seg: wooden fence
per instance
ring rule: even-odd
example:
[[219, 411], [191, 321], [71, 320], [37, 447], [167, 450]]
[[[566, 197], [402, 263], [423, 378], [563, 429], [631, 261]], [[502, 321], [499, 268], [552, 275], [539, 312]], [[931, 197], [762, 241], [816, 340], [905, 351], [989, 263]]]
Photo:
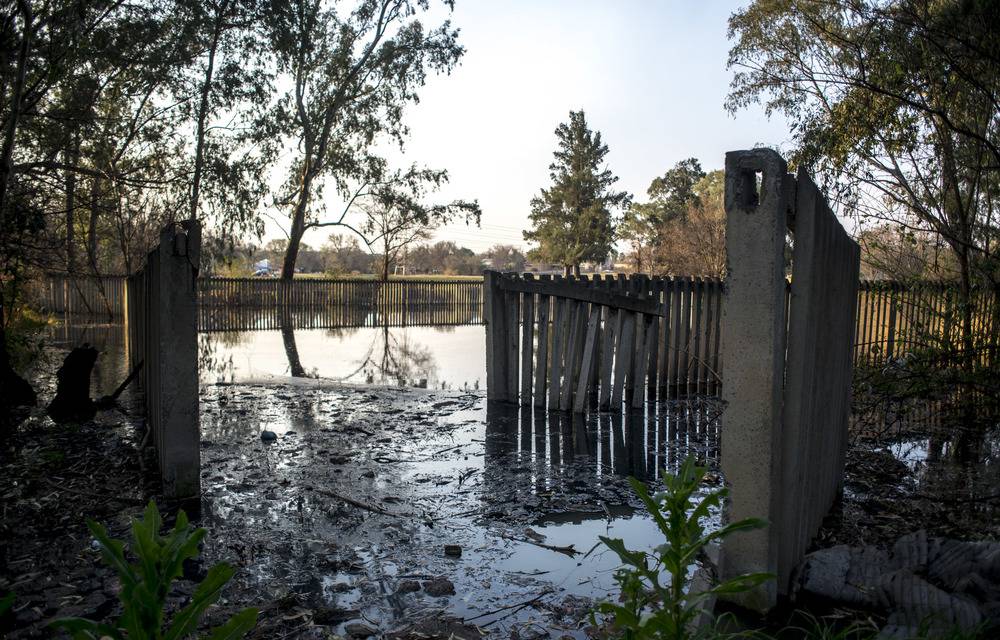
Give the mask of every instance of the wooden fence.
[[106, 275], [102, 277], [49, 273], [41, 302], [43, 307], [52, 312], [99, 316], [107, 316], [111, 318], [120, 318], [124, 317], [125, 276], [115, 275]]
[[[855, 366], [878, 366], [893, 358], [897, 358], [926, 347], [959, 347], [962, 321], [957, 289], [953, 283], [930, 282], [902, 283], [878, 281], [862, 281], [859, 289], [856, 320], [856, 335], [853, 355]], [[997, 291], [977, 286], [973, 289], [970, 305], [973, 346], [981, 363], [986, 365], [996, 359], [1000, 337], [1000, 307]]]
[[[199, 278], [199, 330], [206, 331], [276, 329], [291, 321], [292, 329], [320, 328], [478, 324], [483, 322], [483, 283], [475, 279], [411, 279], [382, 282], [358, 279], [298, 279], [289, 284], [278, 280], [254, 278]], [[862, 281], [859, 286], [853, 356], [855, 366], [880, 366], [925, 345], [958, 344], [960, 322], [957, 289], [953, 283]], [[124, 317], [125, 276], [72, 276], [50, 273], [41, 306], [52, 312], [115, 318]], [[687, 295], [689, 313], [696, 314], [700, 299], [703, 313], [708, 314], [720, 295], [721, 283], [716, 278], [650, 278], [665, 285], [660, 295], [671, 297], [668, 316], [658, 316], [661, 327], [657, 348], [673, 339], [674, 344], [698, 341], [701, 346], [718, 334], [719, 313], [715, 312], [713, 327], [694, 321], [676, 326], [677, 331], [690, 330], [690, 336], [666, 334], [676, 329], [670, 315], [679, 320]], [[974, 291], [972, 306], [975, 345], [980, 358], [996, 358], [1000, 333], [1000, 307], [996, 291], [977, 287]], [[689, 351], [684, 349], [669, 352], [679, 363], [667, 372], [655, 371], [658, 398], [669, 397], [671, 388], [681, 396], [691, 390], [718, 392], [719, 384], [716, 354], [697, 360], [707, 367], [694, 386], [678, 381], [676, 376], [691, 364], [681, 362]], [[595, 281], [605, 282], [609, 276], [595, 276]], [[661, 369], [665, 364], [657, 353]]]
[[487, 326], [487, 384], [489, 400], [581, 413], [588, 409], [642, 408], [648, 399], [673, 398], [691, 393], [717, 394], [720, 382], [719, 317], [722, 287], [718, 280], [695, 278], [652, 278], [643, 275], [610, 277], [568, 278], [486, 272], [483, 315]]
[[482, 282], [477, 279], [414, 279], [381, 281], [357, 279], [300, 279], [291, 281], [245, 278], [201, 278], [199, 282], [199, 304], [204, 307], [261, 307], [284, 306], [298, 309], [343, 306], [368, 308], [402, 306], [439, 306], [443, 305], [476, 306], [482, 304]]

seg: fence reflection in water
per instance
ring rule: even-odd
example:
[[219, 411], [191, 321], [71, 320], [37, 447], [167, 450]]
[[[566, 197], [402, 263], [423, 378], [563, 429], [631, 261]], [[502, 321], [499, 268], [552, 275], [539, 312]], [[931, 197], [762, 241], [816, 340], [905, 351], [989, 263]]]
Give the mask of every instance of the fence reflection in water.
[[[592, 464], [594, 472], [600, 475], [614, 474], [647, 480], [660, 477], [661, 472], [674, 472], [689, 453], [713, 469], [718, 467], [719, 451], [719, 416], [723, 407], [717, 400], [705, 397], [692, 397], [688, 400], [649, 404], [644, 411], [579, 414], [551, 412], [529, 406], [521, 407], [503, 403], [488, 403], [486, 422], [486, 459], [515, 454], [526, 457], [557, 474], [560, 466], [571, 462]], [[542, 491], [551, 484], [552, 477], [542, 474], [537, 490]]]

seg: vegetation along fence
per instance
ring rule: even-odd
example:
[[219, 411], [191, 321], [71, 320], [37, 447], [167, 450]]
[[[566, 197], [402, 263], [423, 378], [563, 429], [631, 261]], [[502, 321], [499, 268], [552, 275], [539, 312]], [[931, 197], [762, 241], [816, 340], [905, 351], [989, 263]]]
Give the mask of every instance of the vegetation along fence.
[[161, 232], [159, 245], [148, 254], [144, 268], [128, 278], [124, 299], [130, 368], [140, 367], [140, 378], [150, 441], [156, 449], [164, 496], [186, 500], [200, 494], [200, 447], [197, 363], [198, 359], [196, 277], [200, 245], [200, 228], [197, 223], [185, 223], [180, 227], [170, 225]]
[[719, 280], [695, 278], [651, 278], [646, 275], [580, 278], [485, 273], [484, 316], [487, 327], [487, 384], [489, 399], [579, 413], [589, 409], [642, 408], [648, 399], [676, 397], [690, 393], [717, 393], [720, 381], [719, 318], [722, 287]]

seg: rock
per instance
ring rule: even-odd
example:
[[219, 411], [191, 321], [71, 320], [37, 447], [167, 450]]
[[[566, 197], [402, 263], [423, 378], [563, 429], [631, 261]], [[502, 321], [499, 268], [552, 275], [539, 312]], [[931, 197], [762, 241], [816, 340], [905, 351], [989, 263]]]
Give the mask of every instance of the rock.
[[344, 609], [336, 607], [321, 607], [313, 612], [312, 620], [315, 625], [335, 625], [347, 620], [354, 618], [359, 615], [359, 611], [355, 609]]
[[345, 625], [344, 629], [347, 634], [353, 637], [360, 638], [366, 638], [376, 635], [377, 630], [365, 623], [361, 622], [352, 622]]
[[85, 343], [82, 347], [74, 348], [66, 357], [57, 374], [57, 394], [46, 409], [52, 420], [58, 423], [86, 421], [92, 419], [96, 413], [96, 406], [89, 396], [92, 370], [98, 356], [97, 350]]
[[421, 587], [419, 583], [415, 580], [403, 580], [397, 585], [396, 594], [405, 593], [409, 593], [419, 591]]
[[433, 597], [441, 597], [449, 595], [455, 595], [456, 591], [452, 582], [443, 576], [422, 582], [423, 588], [427, 594]]
[[453, 557], [461, 557], [462, 553], [462, 549], [460, 545], [450, 544], [445, 544], [444, 547], [444, 552], [446, 556]]
[[260, 435], [260, 439], [264, 442], [273, 442], [277, 440], [277, 435], [275, 432], [268, 430], [263, 430]]

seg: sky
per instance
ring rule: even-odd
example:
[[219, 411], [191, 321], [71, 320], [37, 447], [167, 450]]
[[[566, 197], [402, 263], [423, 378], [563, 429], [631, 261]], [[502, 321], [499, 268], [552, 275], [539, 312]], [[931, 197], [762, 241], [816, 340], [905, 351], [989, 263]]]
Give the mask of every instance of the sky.
[[[432, 199], [436, 202], [458, 198], [479, 200], [483, 213], [480, 227], [450, 224], [435, 231], [433, 240], [450, 240], [480, 253], [496, 243], [528, 248], [520, 232], [527, 227], [531, 198], [550, 182], [548, 169], [556, 144], [554, 131], [571, 110], [584, 109], [591, 128], [599, 131], [610, 149], [606, 164], [620, 179], [618, 185], [643, 202], [648, 184], [680, 160], [695, 156], [706, 171], [723, 167], [725, 152], [762, 145], [780, 148], [789, 143], [788, 125], [779, 118], [767, 119], [758, 107], [730, 115], [723, 106], [733, 72], [725, 68], [730, 45], [726, 37], [728, 15], [744, 2], [713, 0], [457, 0], [451, 20], [461, 31], [460, 42], [467, 48], [459, 66], [449, 75], [429, 77], [418, 104], [410, 107], [406, 118], [412, 133], [400, 160], [448, 170], [451, 182]], [[308, 232], [303, 241], [313, 246], [322, 245], [330, 228]], [[279, 227], [270, 221], [264, 238], [285, 237]]]

